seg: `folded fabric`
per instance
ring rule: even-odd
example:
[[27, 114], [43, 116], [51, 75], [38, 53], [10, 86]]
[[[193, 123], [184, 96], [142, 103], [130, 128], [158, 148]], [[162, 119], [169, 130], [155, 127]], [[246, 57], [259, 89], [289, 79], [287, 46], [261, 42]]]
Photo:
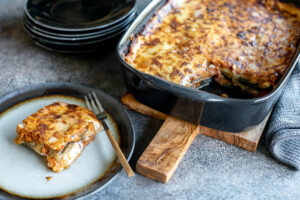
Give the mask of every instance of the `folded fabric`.
[[274, 108], [266, 134], [266, 139], [267, 145], [270, 151], [276, 159], [285, 164], [293, 167], [299, 170], [300, 168], [300, 61], [295, 69], [286, 86], [284, 90], [282, 95]]

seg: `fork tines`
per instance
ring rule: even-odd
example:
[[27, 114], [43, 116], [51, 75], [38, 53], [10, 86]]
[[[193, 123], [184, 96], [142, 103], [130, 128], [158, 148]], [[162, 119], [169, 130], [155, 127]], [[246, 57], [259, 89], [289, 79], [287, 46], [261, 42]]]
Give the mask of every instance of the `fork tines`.
[[97, 117], [100, 121], [106, 118], [107, 117], [102, 105], [101, 104], [98, 98], [94, 92], [90, 93], [86, 96], [85, 97], [86, 103], [88, 107], [88, 109], [94, 112]]

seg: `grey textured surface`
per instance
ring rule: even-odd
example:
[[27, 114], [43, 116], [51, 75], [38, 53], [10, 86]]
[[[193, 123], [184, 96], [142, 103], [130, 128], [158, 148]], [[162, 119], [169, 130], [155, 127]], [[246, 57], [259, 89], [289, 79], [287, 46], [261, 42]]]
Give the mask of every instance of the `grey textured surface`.
[[[266, 149], [264, 141], [261, 141], [258, 152], [252, 153], [216, 140], [203, 136], [198, 136], [193, 143], [168, 184], [161, 184], [138, 175], [132, 179], [128, 179], [123, 170], [111, 184], [97, 194], [85, 199], [141, 199], [145, 200], [156, 199], [260, 199], [300, 199], [300, 173], [293, 170], [279, 163], [273, 159]], [[80, 55], [74, 56], [55, 53], [41, 49], [33, 44], [22, 28], [23, 0], [0, 0], [0, 95], [17, 88], [36, 83], [50, 81], [67, 81], [80, 83], [101, 89], [119, 98], [126, 90], [119, 69], [119, 63], [114, 54], [114, 46], [107, 47], [107, 53], [103, 55], [92, 55], [86, 56]], [[161, 125], [161, 121], [151, 119], [135, 113], [131, 113], [137, 133], [137, 146], [131, 163], [133, 165], [149, 141]], [[145, 1], [139, 0], [139, 9], [145, 5]]]
[[278, 160], [299, 170], [300, 170], [300, 123], [299, 125], [300, 117], [299, 113], [300, 107], [299, 97], [300, 81], [300, 63], [299, 63], [293, 73], [284, 91], [275, 108], [270, 120], [269, 126], [266, 132], [266, 141], [269, 148], [271, 152]]

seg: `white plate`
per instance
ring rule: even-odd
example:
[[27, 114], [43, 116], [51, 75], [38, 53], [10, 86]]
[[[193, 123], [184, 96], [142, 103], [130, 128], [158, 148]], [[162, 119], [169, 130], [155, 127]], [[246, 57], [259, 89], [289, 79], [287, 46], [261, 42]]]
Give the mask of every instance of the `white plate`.
[[[82, 99], [65, 95], [52, 95], [41, 95], [21, 102], [10, 107], [0, 114], [0, 200], [2, 196], [11, 199], [22, 197], [38, 199], [43, 198], [55, 198], [66, 197], [71, 198], [81, 196], [85, 196], [99, 190], [109, 182], [121, 168], [119, 163], [116, 159], [116, 155], [112, 146], [104, 131], [101, 131], [97, 133], [94, 141], [87, 146], [79, 157], [69, 168], [57, 173], [51, 171], [47, 166], [43, 157], [39, 155], [24, 145], [17, 145], [13, 142], [17, 135], [16, 130], [17, 124], [30, 115], [39, 109], [56, 101], [60, 101], [85, 106]], [[118, 106], [119, 102], [101, 91], [94, 90], [104, 104], [105, 109], [109, 100], [113, 104], [112, 109], [108, 107], [108, 111], [113, 115], [117, 122], [109, 115], [108, 124], [118, 143], [122, 137], [123, 144], [125, 139], [125, 146], [127, 157], [130, 157], [134, 146], [130, 146], [130, 136], [126, 135], [124, 127], [120, 121], [123, 118], [127, 124], [124, 114], [128, 112], [123, 113]], [[10, 98], [18, 102], [21, 95], [13, 95], [9, 94], [0, 98], [0, 111]], [[55, 83], [58, 88], [64, 88], [63, 91], [72, 89], [73, 94], [74, 84], [64, 84], [60, 85]], [[47, 94], [50, 92], [49, 87], [45, 83], [42, 87], [38, 86], [35, 93], [40, 93], [41, 88]], [[31, 90], [21, 90], [25, 96], [32, 96]], [[87, 87], [80, 86], [79, 93], [84, 91], [88, 92]], [[118, 125], [124, 136], [120, 135]], [[118, 111], [120, 116], [116, 116], [116, 111]], [[45, 177], [51, 177], [50, 181]], [[130, 147], [126, 150], [126, 145]]]

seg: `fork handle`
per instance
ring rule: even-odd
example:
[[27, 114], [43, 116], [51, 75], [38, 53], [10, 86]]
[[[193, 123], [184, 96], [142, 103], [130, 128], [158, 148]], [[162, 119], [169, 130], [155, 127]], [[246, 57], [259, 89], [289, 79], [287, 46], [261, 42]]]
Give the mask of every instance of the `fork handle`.
[[126, 159], [123, 153], [118, 144], [114, 138], [114, 137], [110, 131], [109, 129], [105, 129], [105, 131], [118, 157], [128, 177], [130, 177], [135, 176], [135, 175], [129, 164]]

